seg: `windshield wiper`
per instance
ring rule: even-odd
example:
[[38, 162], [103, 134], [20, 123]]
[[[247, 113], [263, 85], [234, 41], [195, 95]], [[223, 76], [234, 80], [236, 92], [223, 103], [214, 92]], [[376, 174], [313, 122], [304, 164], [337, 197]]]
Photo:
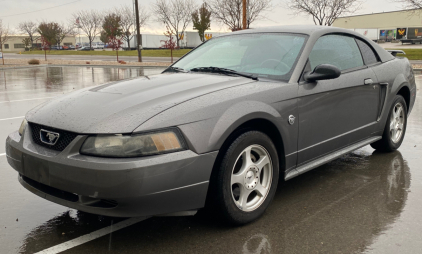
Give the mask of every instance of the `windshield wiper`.
[[225, 68], [215, 67], [197, 67], [189, 70], [192, 72], [206, 72], [217, 73], [235, 75], [240, 76], [248, 78], [255, 80], [259, 80], [257, 79], [259, 78], [254, 75], [246, 74], [238, 72], [237, 71]]
[[184, 73], [189, 72], [184, 69], [179, 67], [168, 67], [167, 69], [163, 71], [163, 73], [168, 72], [182, 72]]

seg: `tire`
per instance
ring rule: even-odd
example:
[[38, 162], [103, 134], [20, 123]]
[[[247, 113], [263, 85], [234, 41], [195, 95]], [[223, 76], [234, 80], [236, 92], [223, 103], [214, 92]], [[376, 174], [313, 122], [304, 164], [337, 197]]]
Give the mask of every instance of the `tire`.
[[[271, 139], [264, 133], [257, 131], [248, 131], [239, 135], [223, 153], [221, 161], [215, 168], [216, 171], [211, 183], [211, 189], [213, 198], [213, 209], [217, 208], [219, 214], [230, 223], [237, 225], [242, 225], [253, 221], [260, 217], [268, 207], [274, 196], [277, 188], [279, 177], [279, 161], [276, 149]], [[246, 157], [249, 152], [250, 157]], [[265, 156], [269, 160], [264, 160]], [[244, 160], [249, 163], [243, 163]], [[242, 182], [241, 184], [233, 182]], [[241, 197], [247, 197], [246, 199]]]
[[[389, 111], [389, 113], [385, 128], [383, 134], [382, 139], [378, 141], [371, 144], [371, 147], [378, 151], [385, 152], [392, 152], [398, 149], [401, 145], [403, 141], [405, 135], [407, 124], [407, 105], [404, 99], [401, 95], [396, 95], [393, 103]], [[397, 111], [401, 109], [400, 113]]]

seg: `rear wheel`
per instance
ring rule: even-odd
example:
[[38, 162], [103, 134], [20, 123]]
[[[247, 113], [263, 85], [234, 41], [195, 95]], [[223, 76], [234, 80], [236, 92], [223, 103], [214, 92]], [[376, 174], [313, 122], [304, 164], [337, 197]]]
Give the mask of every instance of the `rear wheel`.
[[219, 211], [229, 222], [240, 225], [248, 223], [260, 217], [265, 211], [271, 202], [274, 196], [277, 187], [279, 175], [279, 163], [276, 149], [272, 141], [266, 134], [256, 131], [249, 131], [242, 134], [237, 138], [233, 142], [225, 152], [222, 161], [217, 169], [217, 174], [213, 183], [213, 189], [216, 195], [214, 200]]
[[401, 95], [396, 95], [394, 102], [390, 110], [389, 114], [382, 138], [382, 139], [376, 142], [371, 144], [373, 148], [379, 151], [386, 152], [391, 152], [396, 150], [400, 147], [402, 143], [404, 138], [407, 125], [407, 108], [406, 103], [404, 99]]

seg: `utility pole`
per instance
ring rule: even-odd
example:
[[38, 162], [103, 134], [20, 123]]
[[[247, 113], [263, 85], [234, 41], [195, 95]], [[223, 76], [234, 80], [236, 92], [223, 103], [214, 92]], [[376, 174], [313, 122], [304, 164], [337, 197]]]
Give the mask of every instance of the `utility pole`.
[[4, 61], [3, 46], [1, 36], [0, 37], [0, 44], [2, 59], [3, 65], [5, 65]]
[[138, 0], [135, 0], [135, 10], [136, 20], [137, 38], [137, 42], [138, 48], [137, 46], [138, 54], [138, 62], [142, 62], [141, 42], [140, 28], [139, 13]]
[[243, 0], [243, 29], [247, 29], [247, 0]]

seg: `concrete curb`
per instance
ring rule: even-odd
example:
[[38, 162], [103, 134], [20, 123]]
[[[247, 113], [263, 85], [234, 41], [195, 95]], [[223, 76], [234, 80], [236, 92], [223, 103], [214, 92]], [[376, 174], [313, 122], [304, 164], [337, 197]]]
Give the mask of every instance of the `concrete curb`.
[[414, 73], [417, 74], [422, 74], [422, 69], [413, 69]]

